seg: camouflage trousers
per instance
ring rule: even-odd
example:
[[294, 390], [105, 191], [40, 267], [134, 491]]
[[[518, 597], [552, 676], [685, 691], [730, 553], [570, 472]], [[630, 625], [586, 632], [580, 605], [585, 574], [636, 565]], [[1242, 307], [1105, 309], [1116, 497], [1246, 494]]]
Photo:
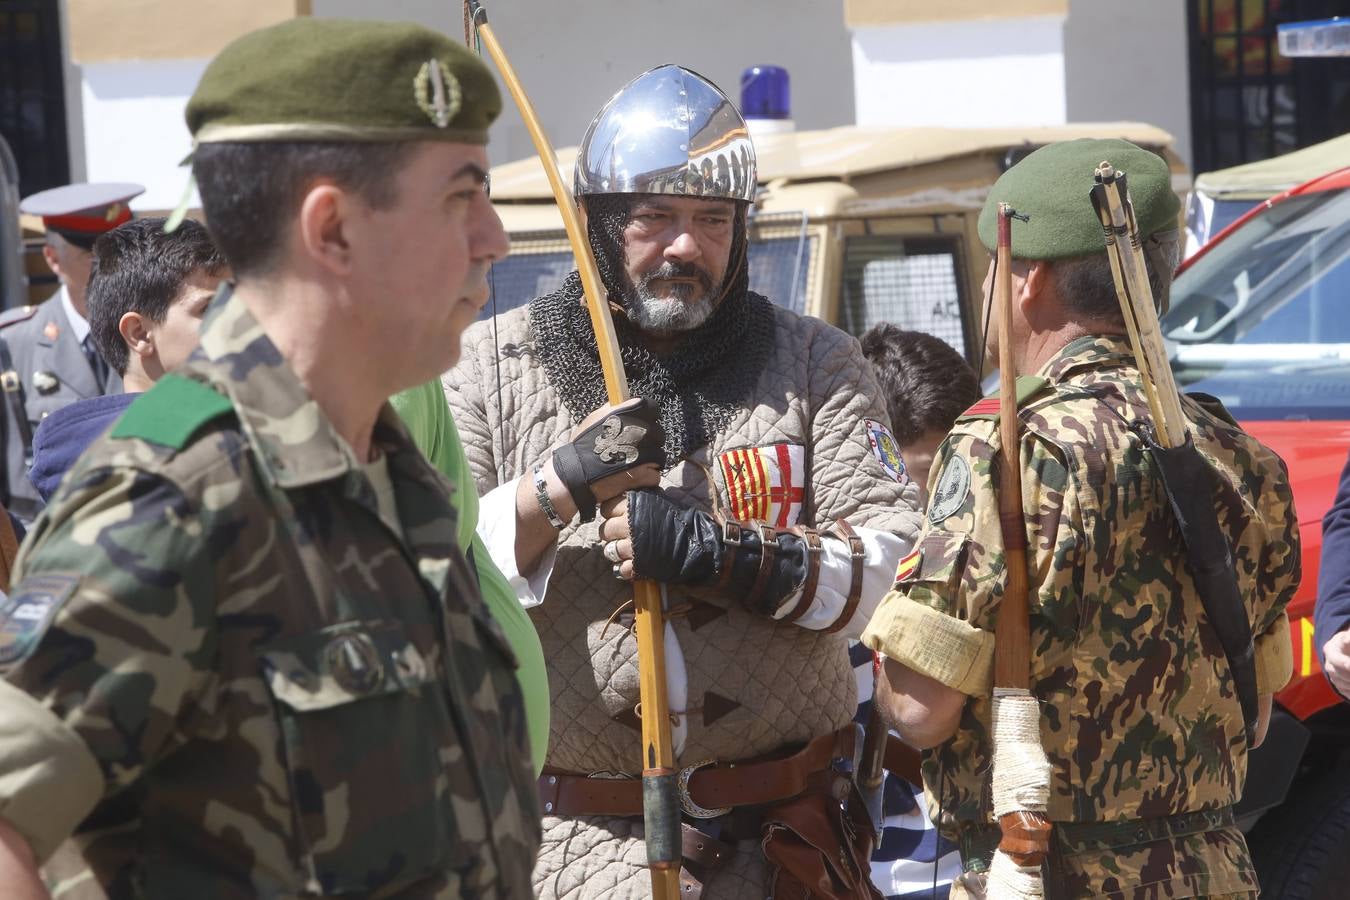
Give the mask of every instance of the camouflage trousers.
[[[1083, 898], [1108, 898], [1112, 900], [1182, 900], [1186, 898], [1257, 898], [1260, 888], [1244, 837], [1232, 820], [1230, 808], [1155, 819], [1090, 825], [1054, 824], [1050, 858], [1045, 867], [1047, 900], [1079, 900]], [[951, 898], [983, 898], [984, 872], [1000, 837], [997, 825], [963, 827], [959, 842], [966, 872], [952, 888]]]
[[[965, 873], [953, 882], [948, 900], [985, 900], [984, 874]], [[1196, 895], [1194, 900], [1256, 900], [1258, 893], [1253, 891], [1216, 894]], [[1123, 893], [1114, 893], [1103, 895], [1095, 895], [1113, 898], [1131, 896]]]

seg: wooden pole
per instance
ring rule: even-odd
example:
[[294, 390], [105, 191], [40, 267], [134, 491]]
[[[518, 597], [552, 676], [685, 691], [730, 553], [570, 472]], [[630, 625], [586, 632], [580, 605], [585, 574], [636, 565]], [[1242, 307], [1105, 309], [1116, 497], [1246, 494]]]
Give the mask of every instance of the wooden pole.
[[[994, 301], [998, 306], [999, 320], [1000, 418], [999, 517], [1003, 539], [1006, 579], [995, 628], [994, 684], [996, 691], [1030, 692], [1030, 654], [1029, 589], [1026, 526], [1023, 510], [1020, 450], [1020, 428], [1016, 384], [1017, 375], [1011, 325], [1014, 306], [1012, 287], [1011, 221], [1015, 213], [1006, 203], [999, 203]], [[1051, 825], [1042, 812], [1019, 809], [999, 815], [1001, 838], [998, 850], [1017, 866], [1030, 870], [1040, 867], [1048, 854]], [[991, 777], [998, 779], [1003, 775], [996, 765]], [[999, 887], [990, 892], [991, 899], [1003, 888]]]
[[[658, 900], [676, 900], [680, 891], [681, 842], [676, 760], [674, 755], [664, 653], [665, 619], [660, 586], [648, 579], [634, 583], [635, 625], [638, 647], [645, 833], [653, 895]], [[514, 70], [486, 20], [485, 12], [477, 0], [469, 0], [468, 8], [482, 45], [495, 63], [524, 120], [557, 202], [576, 260], [596, 339], [608, 398], [614, 404], [630, 398], [630, 392], [607, 299], [578, 206], [558, 170], [557, 156]]]

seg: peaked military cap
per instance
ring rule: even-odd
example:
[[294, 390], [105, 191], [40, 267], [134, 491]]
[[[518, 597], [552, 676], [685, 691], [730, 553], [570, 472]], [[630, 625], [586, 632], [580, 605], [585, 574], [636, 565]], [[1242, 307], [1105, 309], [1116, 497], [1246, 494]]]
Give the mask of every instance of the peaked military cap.
[[1105, 160], [1125, 174], [1142, 238], [1177, 227], [1180, 203], [1171, 186], [1171, 172], [1163, 158], [1130, 142], [1117, 139], [1080, 139], [1050, 144], [1036, 150], [1005, 172], [992, 188], [978, 221], [979, 238], [992, 253], [996, 245], [997, 205], [1007, 201], [1019, 215], [1029, 216], [1029, 220], [1012, 222], [1012, 257], [1027, 260], [1051, 260], [1087, 255], [1105, 250], [1105, 237], [1090, 197], [1096, 167]]
[[99, 235], [112, 230], [133, 218], [128, 201], [144, 192], [144, 186], [132, 183], [78, 183], [42, 191], [24, 198], [20, 205], [20, 212], [41, 217], [45, 228], [62, 236], [78, 246], [88, 249]]
[[225, 47], [208, 66], [186, 107], [186, 122], [195, 142], [340, 141], [391, 142], [433, 140], [486, 144], [488, 127], [501, 111], [501, 96], [489, 69], [470, 50], [442, 34], [415, 24], [303, 17], [247, 34]]

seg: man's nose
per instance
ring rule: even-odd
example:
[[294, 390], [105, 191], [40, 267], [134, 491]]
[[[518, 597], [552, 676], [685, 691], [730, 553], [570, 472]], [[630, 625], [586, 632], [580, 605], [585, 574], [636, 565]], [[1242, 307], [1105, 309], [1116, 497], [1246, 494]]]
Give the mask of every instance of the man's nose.
[[508, 256], [510, 245], [510, 239], [494, 207], [487, 201], [485, 211], [479, 218], [479, 222], [473, 237], [472, 254], [474, 259], [494, 261]]
[[701, 255], [701, 250], [697, 241], [688, 228], [681, 228], [674, 238], [666, 247], [665, 254], [666, 258], [682, 261], [692, 261]]

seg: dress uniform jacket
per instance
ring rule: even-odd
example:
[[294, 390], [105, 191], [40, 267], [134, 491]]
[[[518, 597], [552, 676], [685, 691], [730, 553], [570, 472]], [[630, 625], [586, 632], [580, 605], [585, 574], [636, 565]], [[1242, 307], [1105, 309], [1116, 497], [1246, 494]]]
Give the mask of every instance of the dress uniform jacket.
[[526, 898], [539, 830], [523, 706], [508, 642], [481, 600], [458, 544], [447, 484], [415, 447], [395, 413], [386, 405], [374, 430], [377, 463], [359, 463], [241, 302], [221, 298], [203, 328], [201, 347], [178, 374], [161, 378], [80, 460], [36, 524], [18, 566], [16, 586], [0, 617], [0, 814], [45, 858], [70, 834], [110, 897], [286, 900], [334, 894], [429, 898]]
[[[6, 388], [5, 462], [9, 496], [3, 499], [8, 509], [24, 521], [31, 522], [42, 505], [27, 476], [31, 462], [31, 444], [23, 440], [24, 431], [15, 421], [20, 407], [26, 416], [28, 441], [45, 416], [79, 399], [121, 392], [121, 377], [110, 371], [106, 388], [100, 392], [95, 374], [74, 332], [58, 293], [26, 315], [12, 312], [9, 325], [0, 318], [0, 339], [7, 349], [9, 360], [2, 368], [15, 376]], [[16, 398], [8, 387], [17, 388]]]
[[[1019, 381], [1024, 514], [1028, 529], [1032, 690], [1042, 704], [1041, 736], [1052, 770], [1048, 816], [1054, 824], [1050, 876], [1065, 897], [1193, 897], [1256, 892], [1256, 878], [1243, 836], [1233, 822], [1232, 806], [1242, 793], [1248, 753], [1242, 715], [1224, 653], [1195, 592], [1176, 520], [1132, 424], [1150, 419], [1129, 345], [1123, 338], [1104, 336], [1073, 341], [1032, 380]], [[963, 857], [975, 870], [999, 841], [989, 802], [991, 669], [1004, 566], [995, 484], [999, 457], [998, 402], [990, 397], [961, 417], [935, 460], [927, 524], [914, 553], [899, 564], [897, 583], [863, 636], [866, 644], [911, 668], [970, 696], [954, 738], [925, 755], [924, 774], [933, 820], [962, 843]], [[1218, 523], [1225, 530], [1256, 645], [1258, 691], [1271, 694], [1288, 680], [1293, 666], [1285, 606], [1299, 583], [1299, 541], [1287, 471], [1280, 458], [1239, 429], [1216, 402], [1182, 398], [1196, 444], [1218, 475]]]

